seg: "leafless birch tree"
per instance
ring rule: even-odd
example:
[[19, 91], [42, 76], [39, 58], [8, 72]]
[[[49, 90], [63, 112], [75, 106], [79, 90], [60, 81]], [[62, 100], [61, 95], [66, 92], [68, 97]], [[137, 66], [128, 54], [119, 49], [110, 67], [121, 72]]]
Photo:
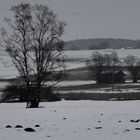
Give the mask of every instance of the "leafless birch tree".
[[[5, 19], [10, 28], [10, 32], [6, 32], [3, 28], [2, 35], [2, 45], [5, 47], [9, 54], [15, 67], [16, 67], [20, 75], [25, 83], [28, 94], [28, 102], [30, 102], [32, 107], [38, 107], [40, 99], [41, 89], [44, 84], [47, 86], [53, 86], [59, 82], [59, 79], [64, 69], [63, 46], [64, 44], [61, 38], [64, 32], [65, 23], [58, 20], [57, 16], [48, 6], [40, 5], [35, 5], [33, 6], [27, 3], [25, 3], [12, 7], [11, 10], [14, 14], [14, 19]], [[30, 92], [31, 87], [35, 87], [35, 92]]]

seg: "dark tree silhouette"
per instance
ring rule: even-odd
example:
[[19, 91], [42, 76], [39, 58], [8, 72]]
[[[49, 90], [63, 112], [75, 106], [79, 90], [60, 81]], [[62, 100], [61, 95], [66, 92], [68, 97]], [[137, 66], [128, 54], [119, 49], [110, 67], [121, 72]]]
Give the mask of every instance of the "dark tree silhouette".
[[94, 73], [94, 75], [96, 78], [97, 83], [101, 83], [102, 82], [101, 79], [101, 75], [103, 72], [107, 72], [111, 73], [112, 77], [112, 90], [113, 88], [114, 79], [113, 77], [117, 67], [117, 71], [118, 69], [117, 65], [118, 66], [120, 65], [120, 61], [118, 56], [116, 52], [112, 52], [111, 54], [102, 54], [98, 52], [94, 52], [91, 57], [91, 58], [87, 63], [91, 71], [92, 70]]
[[[24, 83], [27, 90], [28, 96], [26, 101], [30, 103], [30, 107], [38, 107], [40, 99], [41, 89], [44, 84], [47, 86], [53, 86], [58, 83], [64, 67], [64, 59], [62, 54], [63, 50], [63, 41], [60, 39], [64, 32], [65, 23], [58, 20], [57, 16], [48, 6], [42, 5], [33, 5], [33, 6], [28, 3], [23, 3], [12, 7], [11, 10], [14, 14], [14, 19], [5, 19], [10, 28], [7, 33], [3, 28], [2, 33], [2, 41], [1, 45], [6, 49], [10, 56], [14, 65], [17, 69]], [[31, 88], [34, 88], [34, 92], [30, 92]]]
[[101, 74], [103, 70], [103, 68], [102, 68], [104, 64], [104, 59], [102, 54], [97, 51], [93, 53], [90, 60], [86, 62], [88, 63], [87, 64], [91, 72], [93, 73], [95, 74], [93, 74], [98, 84], [99, 83], [101, 82]]
[[133, 83], [136, 83], [137, 82], [137, 78], [139, 70], [140, 69], [135, 68], [137, 67], [134, 67], [138, 65], [138, 61], [136, 57], [132, 55], [127, 56], [125, 59], [124, 57], [124, 63], [127, 64], [125, 65], [129, 67], [127, 68], [130, 73], [131, 73], [133, 79]]

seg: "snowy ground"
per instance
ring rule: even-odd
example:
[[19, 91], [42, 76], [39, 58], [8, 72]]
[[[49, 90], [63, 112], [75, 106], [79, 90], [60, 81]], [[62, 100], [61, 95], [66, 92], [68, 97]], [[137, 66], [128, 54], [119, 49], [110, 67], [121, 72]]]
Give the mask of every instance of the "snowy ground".
[[55, 86], [60, 87], [64, 86], [62, 87], [67, 86], [74, 86], [83, 85], [92, 84], [96, 84], [96, 81], [94, 80], [80, 81], [82, 80], [76, 80], [74, 81], [63, 81], [57, 84], [57, 85]]
[[[140, 105], [140, 101], [128, 101], [122, 102], [114, 101], [62, 101], [58, 102], [46, 103], [41, 103], [41, 106], [44, 106], [44, 108], [34, 109], [25, 109], [25, 103], [4, 103], [0, 104], [0, 139], [3, 140], [45, 140], [104, 140], [139, 140], [140, 134], [140, 130], [136, 130], [140, 128], [140, 123], [138, 119], [140, 119], [140, 111], [139, 107]], [[28, 127], [34, 128], [35, 132], [25, 132], [24, 129]], [[15, 128], [16, 125], [22, 125], [24, 128]], [[4, 127], [10, 124], [12, 128], [6, 128]], [[35, 125], [39, 125], [41, 127], [35, 127]]]
[[64, 53], [66, 57], [66, 58], [81, 59], [89, 59], [93, 52], [97, 51], [103, 54], [109, 53], [107, 54], [109, 54], [113, 52], [114, 51], [117, 53], [120, 58], [124, 58], [128, 56], [129, 55], [133, 55], [137, 57], [138, 58], [140, 58], [139, 56], [140, 52], [140, 49], [113, 49], [115, 50], [111, 49], [107, 49], [103, 50], [80, 50], [68, 51], [64, 51]]
[[[66, 68], [68, 69], [72, 69], [82, 67], [86, 65], [85, 62], [88, 58], [89, 60], [93, 52], [97, 51], [97, 50], [75, 50], [73, 51], [64, 51], [64, 55], [65, 55], [67, 59], [75, 60], [77, 61], [71, 62], [73, 61], [69, 62], [66, 62]], [[113, 49], [115, 50], [111, 49], [107, 49], [105, 50], [98, 50], [98, 53], [99, 52], [103, 54], [107, 54], [105, 53], [109, 54], [113, 52], [114, 50], [117, 53], [120, 59], [123, 59], [129, 55], [132, 55], [139, 59], [140, 59], [139, 53], [140, 55], [140, 49]]]

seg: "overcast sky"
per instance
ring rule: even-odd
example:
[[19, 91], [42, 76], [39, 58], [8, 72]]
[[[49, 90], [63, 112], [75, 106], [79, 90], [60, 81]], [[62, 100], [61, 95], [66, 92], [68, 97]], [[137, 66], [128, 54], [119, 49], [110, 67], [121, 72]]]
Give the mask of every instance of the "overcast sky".
[[13, 5], [23, 2], [37, 3], [46, 4], [57, 13], [59, 17], [67, 23], [66, 32], [65, 30], [64, 40], [84, 39], [93, 38], [117, 38], [136, 39], [140, 39], [140, 0], [0, 0], [0, 23], [1, 27], [4, 23], [2, 22], [3, 18], [9, 16], [10, 10], [9, 12], [9, 8]]

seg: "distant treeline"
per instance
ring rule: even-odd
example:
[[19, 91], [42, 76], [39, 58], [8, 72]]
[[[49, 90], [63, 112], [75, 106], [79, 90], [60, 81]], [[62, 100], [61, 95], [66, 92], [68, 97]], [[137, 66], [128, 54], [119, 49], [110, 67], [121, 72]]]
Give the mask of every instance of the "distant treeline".
[[67, 50], [93, 50], [108, 49], [122, 49], [120, 48], [129, 49], [140, 49], [140, 40], [136, 40], [122, 39], [114, 39], [110, 38], [106, 39], [98, 38], [100, 39], [87, 39], [77, 40], [66, 42], [65, 43], [64, 49]]

